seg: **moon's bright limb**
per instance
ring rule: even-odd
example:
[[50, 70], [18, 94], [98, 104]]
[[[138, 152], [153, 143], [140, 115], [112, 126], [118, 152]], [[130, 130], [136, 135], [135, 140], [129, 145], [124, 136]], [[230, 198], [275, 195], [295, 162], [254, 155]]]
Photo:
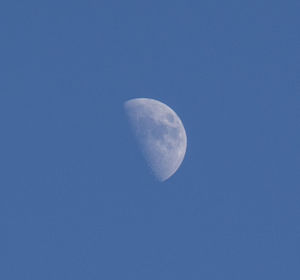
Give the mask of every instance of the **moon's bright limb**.
[[181, 164], [185, 155], [187, 143], [187, 136], [183, 124], [178, 116], [170, 107], [159, 101], [147, 98], [137, 98], [126, 101], [124, 105], [129, 120], [147, 163], [159, 181], [164, 181], [174, 174]]

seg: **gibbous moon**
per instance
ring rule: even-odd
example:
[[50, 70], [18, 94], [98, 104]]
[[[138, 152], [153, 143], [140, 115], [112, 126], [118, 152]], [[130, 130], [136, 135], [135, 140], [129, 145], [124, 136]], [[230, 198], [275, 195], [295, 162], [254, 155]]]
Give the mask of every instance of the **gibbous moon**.
[[125, 102], [124, 107], [130, 123], [142, 152], [145, 159], [156, 178], [160, 181], [164, 181], [174, 174], [182, 163], [185, 155], [187, 144], [187, 136], [183, 124], [178, 116], [170, 107], [159, 101], [147, 98], [136, 98]]

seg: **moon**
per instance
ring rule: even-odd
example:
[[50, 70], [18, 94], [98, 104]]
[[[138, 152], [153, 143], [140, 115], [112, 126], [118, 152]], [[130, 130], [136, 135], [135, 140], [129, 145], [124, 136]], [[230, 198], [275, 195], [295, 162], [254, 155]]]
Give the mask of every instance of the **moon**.
[[126, 101], [124, 104], [125, 111], [137, 141], [144, 157], [154, 176], [160, 181], [164, 181], [171, 177], [177, 170], [180, 166], [185, 156], [187, 144], [187, 136], [182, 122], [178, 115], [167, 105], [159, 101], [148, 98], [136, 98]]

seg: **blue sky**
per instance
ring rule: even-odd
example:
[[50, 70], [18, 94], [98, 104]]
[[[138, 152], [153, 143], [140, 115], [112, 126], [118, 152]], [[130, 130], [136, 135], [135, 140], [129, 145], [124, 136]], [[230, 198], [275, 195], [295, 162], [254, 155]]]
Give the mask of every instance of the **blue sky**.
[[[106, 279], [173, 279], [205, 280], [224, 279], [299, 279], [300, 275], [300, 129], [300, 72], [299, 1], [284, 1], [43, 1], [2, 1], [0, 5], [0, 130], [0, 226], [0, 279], [25, 279]], [[188, 145], [185, 160], [177, 173], [164, 183], [156, 182], [147, 169], [130, 132], [123, 110], [124, 101], [138, 97], [147, 97], [160, 100], [175, 110], [181, 118], [187, 131]]]

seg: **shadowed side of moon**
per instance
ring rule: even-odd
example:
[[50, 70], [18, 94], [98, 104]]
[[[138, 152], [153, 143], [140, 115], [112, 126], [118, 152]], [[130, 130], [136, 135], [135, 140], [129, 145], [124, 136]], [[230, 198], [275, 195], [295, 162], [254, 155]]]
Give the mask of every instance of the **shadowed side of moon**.
[[185, 156], [187, 141], [186, 133], [183, 125], [179, 117], [170, 107], [159, 101], [147, 98], [136, 98], [125, 102], [124, 107], [130, 123], [144, 157], [156, 178], [160, 181], [164, 181], [174, 174], [181, 164]]

